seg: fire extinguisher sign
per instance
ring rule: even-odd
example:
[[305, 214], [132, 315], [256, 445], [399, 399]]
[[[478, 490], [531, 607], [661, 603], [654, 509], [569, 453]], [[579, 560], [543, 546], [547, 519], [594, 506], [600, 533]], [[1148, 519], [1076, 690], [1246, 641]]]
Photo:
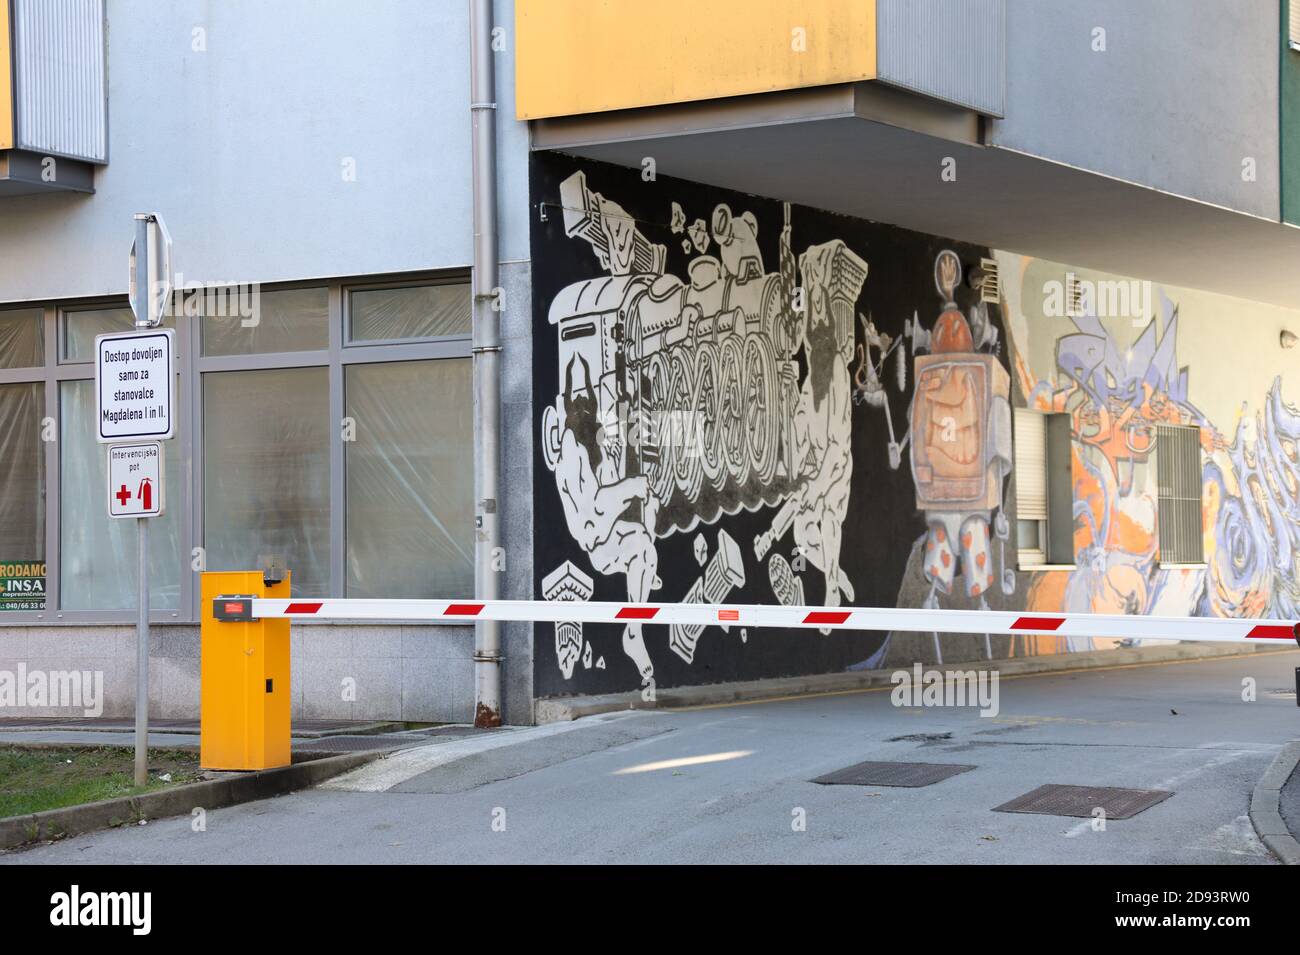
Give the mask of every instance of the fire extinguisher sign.
[[163, 449], [160, 441], [112, 445], [108, 447], [108, 513], [111, 518], [135, 518], [160, 516], [164, 510], [163, 477]]

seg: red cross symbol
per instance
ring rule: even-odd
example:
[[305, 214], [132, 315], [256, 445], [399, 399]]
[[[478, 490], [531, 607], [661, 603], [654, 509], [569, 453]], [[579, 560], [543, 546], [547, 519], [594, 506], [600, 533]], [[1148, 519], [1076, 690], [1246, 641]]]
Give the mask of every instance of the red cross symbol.
[[127, 500], [131, 498], [131, 494], [123, 483], [118, 492], [114, 495], [119, 501], [121, 506], [125, 507]]

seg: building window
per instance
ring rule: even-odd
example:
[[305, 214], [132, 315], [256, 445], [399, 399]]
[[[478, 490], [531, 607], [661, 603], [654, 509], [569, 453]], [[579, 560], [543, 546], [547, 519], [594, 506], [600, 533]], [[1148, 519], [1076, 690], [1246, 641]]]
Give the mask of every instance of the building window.
[[[164, 443], [166, 512], [149, 522], [151, 607], [158, 622], [198, 619], [199, 570], [252, 570], [261, 555], [283, 555], [292, 574], [292, 594], [307, 596], [433, 597], [470, 595], [473, 587], [473, 448], [469, 286], [463, 277], [414, 279], [405, 276], [358, 283], [318, 281], [263, 289], [183, 291], [163, 326], [176, 328], [178, 436]], [[60, 618], [69, 624], [132, 620], [137, 588], [135, 523], [106, 517], [106, 447], [95, 439], [94, 344], [97, 335], [134, 329], [133, 313], [119, 298], [0, 308], [0, 624]], [[23, 588], [39, 590], [42, 600], [3, 598]]]
[[23, 309], [0, 310], [0, 368], [34, 368], [44, 365], [44, 338], [44, 308], [21, 308]]
[[1045, 414], [1026, 409], [1016, 409], [1014, 425], [1018, 564], [1023, 569], [1047, 566], [1068, 566], [1074, 564], [1070, 417], [1065, 414]]
[[1156, 454], [1158, 491], [1157, 508], [1159, 557], [1161, 566], [1203, 564], [1202, 471], [1199, 427], [1162, 426], [1156, 428]]
[[348, 314], [349, 342], [410, 341], [469, 335], [471, 330], [471, 302], [469, 285], [462, 283], [406, 286], [391, 288], [359, 289], [350, 293]]
[[[96, 403], [93, 377], [59, 383], [59, 432], [61, 497], [60, 520], [60, 608], [64, 610], [129, 610], [137, 605], [137, 539], [134, 521], [107, 517], [107, 445], [97, 442], [95, 422]], [[180, 520], [172, 499], [178, 488], [182, 471], [174, 441], [163, 442], [168, 505], [161, 517], [148, 519], [150, 596], [151, 609], [178, 610], [181, 601]]]
[[295, 352], [326, 349], [329, 344], [329, 321], [328, 288], [318, 287], [269, 291], [253, 291], [234, 288], [205, 290], [200, 305], [197, 300], [190, 310], [201, 313], [203, 356], [248, 355], [281, 352]]
[[[134, 328], [134, 316], [129, 306], [83, 309], [64, 309], [61, 313], [61, 362], [67, 364], [95, 362], [95, 340], [100, 334], [131, 332]], [[174, 318], [168, 316], [163, 323], [163, 327], [175, 328]], [[93, 367], [89, 372], [93, 378]]]
[[348, 365], [345, 377], [346, 415], [355, 428], [354, 440], [346, 444], [346, 594], [350, 597], [461, 597], [474, 593], [473, 463], [472, 368], [468, 359]]
[[1289, 0], [1289, 27], [1288, 34], [1289, 46], [1292, 50], [1300, 51], [1300, 0]]
[[329, 443], [330, 439], [328, 371], [322, 367], [208, 373], [203, 376], [204, 463], [204, 541], [209, 569], [256, 569], [260, 554], [283, 555], [291, 572], [293, 595], [326, 596], [329, 592], [330, 495], [329, 490]]
[[[40, 436], [45, 404], [44, 389], [41, 382], [15, 382], [0, 386], [0, 565], [43, 564], [45, 559], [45, 448]], [[9, 581], [20, 578], [23, 574], [7, 574], [0, 570], [0, 580], [5, 582], [0, 592], [0, 609], [22, 609], [23, 600], [16, 599], [20, 588], [31, 585], [10, 585]]]

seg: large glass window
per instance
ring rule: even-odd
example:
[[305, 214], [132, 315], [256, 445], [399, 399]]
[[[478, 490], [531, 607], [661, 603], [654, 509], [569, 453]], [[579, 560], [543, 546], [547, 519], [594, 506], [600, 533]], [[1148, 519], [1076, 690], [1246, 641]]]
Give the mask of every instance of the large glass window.
[[20, 309], [0, 310], [0, 368], [19, 368], [38, 367], [44, 364], [43, 338], [44, 308], [22, 308]]
[[203, 355], [208, 356], [241, 355], [326, 349], [329, 342], [328, 288], [313, 288], [250, 292], [232, 291], [222, 296], [209, 295], [204, 303], [219, 303], [217, 308], [207, 307], [202, 319]]
[[[63, 342], [62, 361], [66, 363], [95, 362], [95, 352], [95, 340], [100, 334], [130, 332], [135, 328], [132, 310], [127, 306], [116, 307], [64, 310], [62, 314]], [[166, 317], [162, 327], [175, 328], [175, 322], [173, 317]]]
[[351, 293], [349, 305], [350, 340], [355, 342], [421, 339], [469, 334], [471, 330], [471, 308], [470, 287], [467, 283], [356, 290]]
[[[425, 280], [383, 278], [360, 284], [323, 281], [310, 286], [177, 293], [164, 326], [177, 330], [177, 438], [164, 442], [166, 514], [149, 522], [151, 605], [163, 618], [198, 619], [199, 570], [253, 569], [262, 555], [283, 555], [292, 574], [295, 596], [419, 597], [466, 596], [473, 592], [474, 509], [470, 289], [462, 275]], [[136, 522], [107, 517], [106, 446], [95, 440], [94, 338], [134, 330], [133, 312], [121, 299], [0, 305], [0, 612], [0, 624], [62, 615], [67, 623], [130, 621], [137, 595]], [[46, 316], [57, 313], [56, 334], [46, 335]]]
[[292, 574], [293, 595], [326, 596], [329, 590], [330, 519], [329, 414], [328, 368], [311, 367], [213, 373], [203, 375], [204, 465], [204, 540], [209, 570], [255, 569], [260, 555], [283, 555]]
[[[42, 382], [0, 384], [0, 565], [19, 563], [43, 563], [45, 555], [45, 455], [41, 435], [44, 412], [44, 386]], [[9, 595], [0, 590], [0, 603]], [[0, 572], [0, 580], [10, 576]], [[16, 603], [11, 609], [19, 609]]]
[[[60, 524], [60, 602], [63, 610], [114, 610], [135, 608], [137, 599], [137, 542], [135, 521], [107, 517], [107, 446], [96, 441], [95, 421], [96, 405], [93, 378], [60, 382], [61, 517]], [[149, 544], [150, 605], [156, 609], [175, 609], [180, 606], [181, 566], [178, 505], [181, 469], [176, 441], [164, 441], [166, 506], [163, 516], [147, 520]]]
[[473, 447], [471, 365], [467, 358], [347, 366], [345, 378], [346, 413], [354, 430], [354, 439], [346, 444], [346, 583], [348, 597], [463, 597], [473, 594]]

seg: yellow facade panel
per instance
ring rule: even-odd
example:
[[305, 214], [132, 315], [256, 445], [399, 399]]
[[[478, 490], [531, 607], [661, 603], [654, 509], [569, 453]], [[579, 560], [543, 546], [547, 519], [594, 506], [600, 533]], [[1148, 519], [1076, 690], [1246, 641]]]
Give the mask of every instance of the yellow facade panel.
[[12, 33], [8, 0], [0, 0], [0, 150], [13, 148], [15, 138], [14, 105], [12, 82], [13, 69], [12, 52]]
[[860, 81], [876, 77], [876, 0], [516, 0], [516, 109], [519, 120], [563, 116]]

